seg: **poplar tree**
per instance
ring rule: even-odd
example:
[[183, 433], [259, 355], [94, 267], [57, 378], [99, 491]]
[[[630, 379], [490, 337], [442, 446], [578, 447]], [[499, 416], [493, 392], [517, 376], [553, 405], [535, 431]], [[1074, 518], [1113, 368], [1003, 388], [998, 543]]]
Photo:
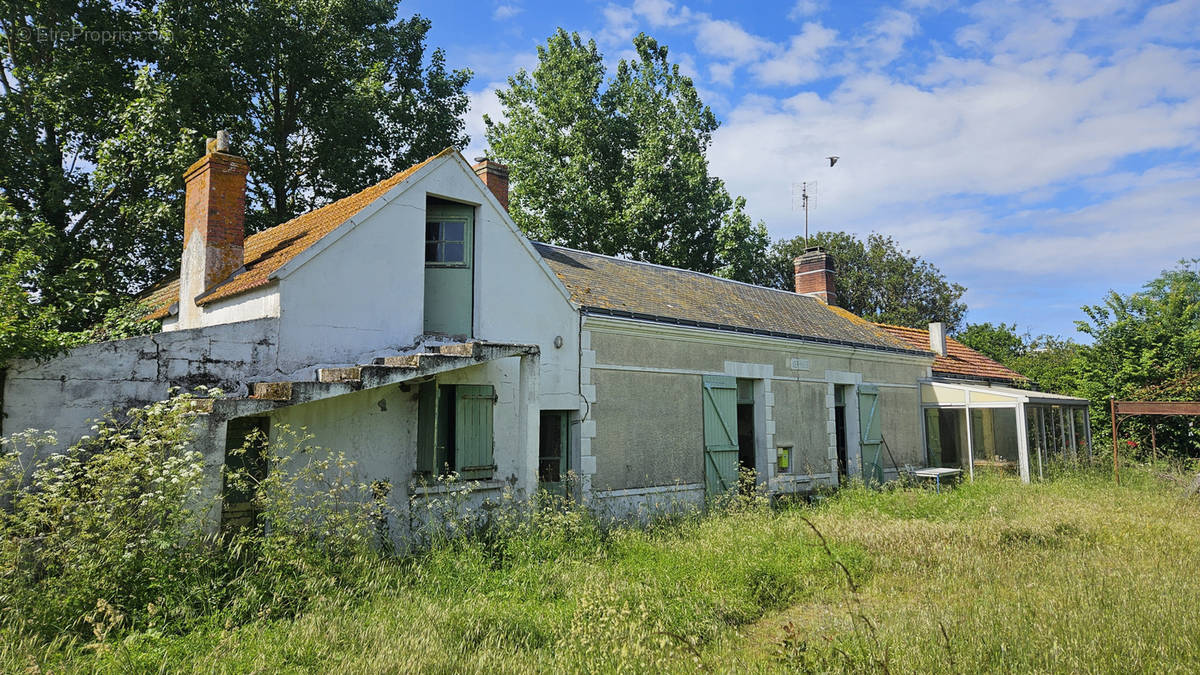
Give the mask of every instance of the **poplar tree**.
[[[668, 49], [643, 33], [633, 39], [636, 58], [621, 61], [610, 78], [594, 42], [560, 29], [538, 49], [538, 66], [531, 72], [522, 69], [508, 80], [508, 88], [497, 93], [505, 114], [501, 121], [485, 116], [487, 141], [493, 158], [509, 165], [513, 184], [509, 209], [516, 223], [533, 238], [610, 255], [708, 272], [741, 270], [738, 264], [725, 257], [746, 253], [720, 236], [722, 225], [735, 206], [721, 179], [710, 175], [706, 154], [719, 123], [709, 107], [703, 104], [693, 84], [669, 58]], [[742, 227], [743, 221], [731, 216], [728, 221]]]

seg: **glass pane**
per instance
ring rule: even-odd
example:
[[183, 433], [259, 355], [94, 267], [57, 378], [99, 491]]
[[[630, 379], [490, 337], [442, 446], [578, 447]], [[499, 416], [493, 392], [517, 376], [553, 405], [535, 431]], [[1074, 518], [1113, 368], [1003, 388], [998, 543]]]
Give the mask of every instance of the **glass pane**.
[[426, 243], [426, 251], [425, 258], [426, 262], [440, 262], [438, 254], [439, 246], [437, 243]]
[[442, 238], [446, 241], [456, 241], [460, 242], [465, 241], [464, 233], [465, 223], [451, 221], [442, 223]]
[[932, 466], [955, 468], [965, 466], [967, 458], [967, 442], [965, 416], [965, 409], [944, 409], [928, 408], [926, 412], [926, 445], [929, 455], [929, 461]]
[[436, 241], [440, 239], [439, 235], [440, 223], [434, 222], [428, 222], [426, 226], [426, 241]]
[[556, 483], [562, 481], [562, 462], [563, 450], [562, 446], [564, 417], [558, 413], [542, 413], [541, 417], [539, 451], [539, 481], [545, 483]]
[[1078, 457], [1087, 457], [1091, 454], [1087, 442], [1086, 413], [1085, 409], [1080, 408], [1073, 411], [1073, 417], [1075, 421], [1076, 437], [1076, 444]]
[[1016, 412], [1014, 408], [987, 408], [972, 410], [972, 433], [974, 466], [976, 471], [1000, 471], [1014, 473], [1019, 472], [1019, 462]]
[[443, 249], [441, 262], [464, 262], [464, 245], [460, 243], [447, 242], [442, 244]]

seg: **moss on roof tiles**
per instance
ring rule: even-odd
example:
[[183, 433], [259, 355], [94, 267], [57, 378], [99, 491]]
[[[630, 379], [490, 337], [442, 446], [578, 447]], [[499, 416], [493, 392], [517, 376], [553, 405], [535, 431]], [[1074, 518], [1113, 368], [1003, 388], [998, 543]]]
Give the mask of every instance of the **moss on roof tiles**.
[[746, 284], [692, 271], [615, 258], [536, 242], [536, 248], [569, 291], [574, 302], [586, 308], [656, 317], [660, 319], [716, 325], [749, 332], [769, 333], [899, 351], [923, 351], [843, 309], [829, 306], [817, 299], [789, 292]]
[[[196, 304], [203, 305], [234, 296], [268, 284], [272, 273], [297, 256], [433, 160], [458, 152], [451, 147], [359, 192], [246, 238], [244, 248], [244, 266], [227, 280], [206, 291]], [[156, 309], [146, 319], [161, 319], [168, 315], [170, 305], [178, 300], [178, 277], [165, 281], [142, 297]], [[170, 288], [174, 288], [174, 297], [165, 297]]]

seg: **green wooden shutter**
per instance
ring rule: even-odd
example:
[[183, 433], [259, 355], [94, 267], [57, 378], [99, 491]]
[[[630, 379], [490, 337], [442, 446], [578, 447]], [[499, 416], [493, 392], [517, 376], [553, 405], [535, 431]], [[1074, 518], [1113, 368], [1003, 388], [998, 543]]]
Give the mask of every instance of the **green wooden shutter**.
[[456, 466], [461, 477], [467, 479], [487, 479], [493, 476], [495, 468], [493, 458], [493, 408], [496, 398], [492, 385], [457, 385], [455, 399], [455, 426]]
[[421, 383], [419, 387], [418, 412], [418, 427], [417, 472], [435, 476], [440, 469], [437, 465], [435, 444], [437, 439], [438, 419], [438, 389], [435, 381]]
[[860, 439], [863, 468], [863, 479], [868, 482], [874, 481], [883, 482], [882, 443], [878, 388], [870, 385], [858, 387], [859, 411]]
[[737, 482], [738, 454], [737, 406], [738, 394], [736, 378], [727, 376], [703, 376], [703, 411], [705, 450], [705, 474], [706, 496], [711, 498], [725, 493], [734, 488]]

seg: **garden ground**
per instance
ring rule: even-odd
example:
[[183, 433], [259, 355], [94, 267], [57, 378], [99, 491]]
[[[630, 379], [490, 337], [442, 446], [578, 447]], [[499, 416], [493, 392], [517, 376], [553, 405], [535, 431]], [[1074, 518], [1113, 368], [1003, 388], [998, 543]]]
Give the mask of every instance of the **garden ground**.
[[0, 649], [1, 670], [252, 672], [671, 671], [1114, 672], [1197, 672], [1200, 668], [1200, 504], [1151, 469], [1125, 472], [1119, 488], [1102, 472], [1068, 471], [1044, 483], [1025, 486], [1010, 478], [984, 477], [939, 495], [925, 488], [846, 489], [813, 505], [770, 509], [748, 499], [717, 515], [662, 520], [649, 529], [603, 529], [580, 510], [546, 511], [520, 533], [446, 544], [415, 558], [374, 558], [350, 591], [334, 584], [293, 618], [273, 618], [267, 606], [256, 620], [233, 622], [218, 611], [183, 633], [146, 627], [104, 641], [46, 640], [12, 633]]

